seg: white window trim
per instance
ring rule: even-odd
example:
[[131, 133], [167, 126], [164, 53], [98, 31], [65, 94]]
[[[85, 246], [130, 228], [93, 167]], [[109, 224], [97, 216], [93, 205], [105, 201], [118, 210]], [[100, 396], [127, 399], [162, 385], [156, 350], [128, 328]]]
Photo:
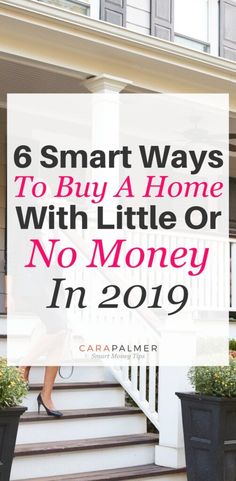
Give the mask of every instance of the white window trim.
[[174, 43], [176, 43], [187, 47], [188, 48], [196, 50], [194, 46], [190, 43], [182, 44], [176, 40], [176, 37], [182, 38], [181, 37], [187, 41], [194, 42], [200, 46], [200, 45], [206, 48], [206, 50], [202, 49], [204, 50], [199, 49], [199, 51], [205, 52], [207, 53], [211, 53], [211, 46], [209, 42], [200, 40], [193, 37], [189, 37], [189, 36], [182, 34], [177, 33], [179, 32], [174, 32]]
[[95, 19], [100, 19], [100, 0], [90, 0], [90, 16]]
[[217, 0], [208, 0], [208, 14], [207, 37], [207, 41], [205, 42], [198, 39], [194, 37], [190, 37], [183, 35], [177, 31], [173, 32], [177, 35], [180, 35], [184, 37], [192, 39], [194, 41], [201, 43], [205, 43], [210, 45], [208, 54], [209, 53], [216, 56], [219, 56], [219, 1]]
[[217, 56], [219, 55], [219, 4], [218, 0], [208, 0], [208, 40], [210, 44], [210, 54]]

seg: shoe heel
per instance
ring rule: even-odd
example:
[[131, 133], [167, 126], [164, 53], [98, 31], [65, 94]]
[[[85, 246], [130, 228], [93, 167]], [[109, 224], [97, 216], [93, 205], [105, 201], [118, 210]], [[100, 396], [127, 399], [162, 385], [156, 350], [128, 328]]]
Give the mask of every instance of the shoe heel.
[[40, 414], [41, 402], [40, 398], [38, 396], [37, 400], [38, 406], [38, 414]]
[[45, 410], [48, 415], [57, 417], [58, 418], [63, 416], [63, 413], [59, 411], [52, 409], [50, 409], [45, 405], [41, 396], [41, 394], [39, 394], [37, 398], [38, 406], [38, 414], [40, 414], [40, 409], [41, 405], [43, 406]]

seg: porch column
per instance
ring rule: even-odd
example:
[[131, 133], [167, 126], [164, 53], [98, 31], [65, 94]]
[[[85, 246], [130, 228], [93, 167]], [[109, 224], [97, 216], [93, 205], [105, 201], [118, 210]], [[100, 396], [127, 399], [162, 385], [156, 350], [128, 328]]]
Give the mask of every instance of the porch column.
[[[98, 148], [107, 151], [110, 149], [119, 149], [119, 95], [126, 86], [131, 85], [130, 81], [123, 78], [114, 77], [114, 76], [103, 74], [96, 77], [91, 78], [83, 82], [84, 87], [90, 92], [94, 94], [108, 94], [106, 95], [97, 95], [93, 103], [93, 146], [96, 150]], [[118, 188], [119, 178], [119, 166], [117, 165], [112, 169], [93, 169], [91, 175], [93, 180], [98, 182], [100, 179], [102, 183], [106, 179], [110, 188], [114, 191]], [[109, 205], [106, 206], [106, 220], [112, 222], [114, 214], [114, 207], [116, 203], [116, 199], [110, 199]], [[105, 367], [104, 372], [104, 380], [115, 380], [111, 370], [109, 367]], [[115, 95], [108, 95], [110, 94], [117, 94]], [[102, 326], [102, 320], [100, 320], [101, 324]]]
[[132, 84], [130, 81], [123, 78], [116, 77], [109, 75], [103, 74], [96, 77], [89, 79], [84, 82], [84, 86], [92, 93], [120, 93], [123, 89], [124, 91], [125, 87]]
[[[95, 96], [93, 103], [93, 132], [92, 136], [93, 140], [93, 148], [96, 149], [98, 148], [107, 151], [119, 148], [119, 135], [120, 131], [119, 116], [119, 95], [109, 95], [112, 94], [119, 94], [130, 82], [125, 79], [103, 74], [84, 81], [84, 85], [91, 93], [98, 94], [105, 94]], [[108, 186], [107, 192], [115, 192], [119, 185], [119, 166], [118, 164], [112, 169], [96, 169], [92, 174], [92, 179], [103, 182], [106, 179]], [[107, 210], [106, 217], [108, 222], [112, 220], [114, 213], [113, 209], [116, 204], [116, 199], [111, 198], [106, 210]]]
[[190, 384], [187, 377], [188, 367], [159, 367], [158, 405], [159, 425], [159, 444], [156, 448], [155, 457], [155, 463], [162, 466], [177, 468], [183, 467], [186, 465], [185, 460], [182, 421], [181, 408], [180, 401], [175, 394], [175, 392], [188, 391], [192, 391], [193, 389]]
[[[176, 468], [185, 466], [184, 445], [183, 438], [181, 408], [179, 399], [175, 395], [175, 391], [190, 391], [191, 388], [187, 379], [187, 368], [175, 367], [159, 367], [159, 374], [158, 399], [158, 410], [160, 427], [159, 430], [159, 444], [156, 448], [155, 462], [159, 465]], [[99, 145], [104, 145], [107, 149], [109, 144], [114, 146], [118, 140], [118, 120], [119, 116], [118, 107], [118, 95], [117, 98], [107, 99], [106, 101], [101, 98], [101, 103], [97, 100], [95, 108], [95, 128], [94, 137]], [[124, 79], [110, 76], [105, 74], [100, 76], [92, 78], [84, 82], [85, 87], [92, 93], [102, 93], [106, 94], [113, 93], [119, 93], [130, 83]], [[115, 183], [118, 176], [113, 169], [112, 175]], [[105, 121], [104, 120], [104, 111], [106, 112]], [[99, 172], [96, 172], [96, 176], [99, 176]], [[111, 204], [108, 209], [112, 208]], [[104, 176], [104, 171], [101, 175]]]

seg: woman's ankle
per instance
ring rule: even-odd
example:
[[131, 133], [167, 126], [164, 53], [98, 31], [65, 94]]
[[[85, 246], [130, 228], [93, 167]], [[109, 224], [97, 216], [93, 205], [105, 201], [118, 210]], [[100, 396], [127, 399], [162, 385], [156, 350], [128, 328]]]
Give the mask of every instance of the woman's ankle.
[[45, 392], [42, 388], [42, 391], [40, 393], [42, 399], [45, 405], [50, 408], [53, 406], [53, 402], [51, 397], [51, 393], [48, 393], [46, 390]]

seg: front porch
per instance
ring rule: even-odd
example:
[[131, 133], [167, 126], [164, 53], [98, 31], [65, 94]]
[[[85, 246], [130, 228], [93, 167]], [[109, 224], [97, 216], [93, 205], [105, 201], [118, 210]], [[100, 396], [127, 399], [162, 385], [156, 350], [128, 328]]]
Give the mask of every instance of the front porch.
[[[37, 4], [28, 0], [19, 2], [1, 2], [2, 16], [0, 20], [2, 39], [2, 50], [0, 54], [0, 280], [0, 300], [2, 348], [4, 350], [6, 332], [5, 321], [6, 211], [6, 93], [64, 93], [185, 92], [230, 92], [230, 134], [236, 133], [236, 64], [154, 38], [148, 37], [69, 12], [61, 12], [48, 5]], [[181, 368], [160, 368], [158, 381], [155, 368], [150, 368], [147, 393], [147, 370], [133, 367], [112, 372], [103, 369], [85, 368], [73, 372], [69, 381], [58, 378], [55, 393], [59, 408], [67, 409], [68, 413], [61, 431], [56, 427], [48, 433], [48, 419], [38, 419], [36, 415], [35, 394], [42, 382], [42, 369], [34, 368], [31, 374], [32, 387], [27, 401], [30, 410], [21, 426], [12, 479], [41, 479], [46, 477], [48, 481], [81, 479], [88, 481], [111, 479], [119, 480], [138, 479], [142, 480], [185, 481], [186, 476], [182, 469], [185, 464], [180, 406], [174, 392], [190, 389], [186, 376], [186, 370]], [[236, 312], [236, 241], [234, 225], [236, 219], [234, 187], [231, 188], [231, 296], [229, 308], [233, 317]], [[232, 138], [230, 161], [230, 174], [233, 187], [236, 174], [236, 149]], [[159, 432], [159, 439], [146, 433], [146, 417], [152, 421]], [[82, 474], [72, 477], [78, 456], [84, 471], [96, 471], [96, 475]], [[125, 391], [131, 395], [138, 407], [130, 410], [125, 405]], [[236, 337], [236, 323], [232, 322], [230, 326], [230, 337]], [[65, 462], [70, 467], [69, 476], [62, 475]], [[35, 420], [41, 423], [38, 435], [35, 434]], [[57, 451], [52, 449], [56, 441], [62, 441]], [[90, 440], [85, 449], [84, 437]], [[100, 438], [100, 444], [94, 442], [94, 438]], [[39, 443], [48, 443], [43, 446], [35, 446]], [[106, 436], [108, 445], [103, 447]]]

